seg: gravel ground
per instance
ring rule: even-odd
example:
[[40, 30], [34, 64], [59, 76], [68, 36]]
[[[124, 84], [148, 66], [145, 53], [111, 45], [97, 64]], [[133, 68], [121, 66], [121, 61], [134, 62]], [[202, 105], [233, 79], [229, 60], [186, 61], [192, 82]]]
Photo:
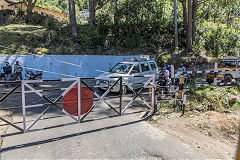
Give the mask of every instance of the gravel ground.
[[213, 112], [215, 111], [209, 111], [205, 113], [196, 112], [191, 115], [187, 115], [180, 117], [180, 113], [173, 113], [169, 114], [161, 115], [154, 117], [154, 121], [150, 121], [151, 124], [162, 131], [176, 138], [189, 145], [194, 149], [198, 151], [215, 159], [234, 159], [236, 154], [238, 138], [240, 117], [236, 114]]

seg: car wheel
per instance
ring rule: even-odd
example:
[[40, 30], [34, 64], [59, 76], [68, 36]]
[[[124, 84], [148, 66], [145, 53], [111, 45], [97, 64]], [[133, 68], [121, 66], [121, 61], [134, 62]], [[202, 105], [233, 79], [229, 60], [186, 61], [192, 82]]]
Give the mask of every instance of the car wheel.
[[208, 79], [206, 80], [208, 83], [209, 84], [213, 83], [213, 80], [212, 79]]
[[96, 88], [99, 90], [97, 91], [102, 91], [104, 90], [100, 87]]
[[224, 78], [223, 83], [224, 81], [224, 85], [227, 85], [227, 83], [232, 81], [232, 77], [230, 75], [226, 75]]

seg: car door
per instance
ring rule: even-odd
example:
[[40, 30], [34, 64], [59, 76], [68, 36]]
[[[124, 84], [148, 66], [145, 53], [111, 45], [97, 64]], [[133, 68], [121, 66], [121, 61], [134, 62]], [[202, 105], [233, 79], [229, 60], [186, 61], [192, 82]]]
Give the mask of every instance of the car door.
[[[148, 62], [142, 62], [141, 64], [140, 62], [141, 70], [142, 70], [141, 75], [144, 75], [142, 76], [147, 75], [152, 74], [150, 72], [150, 68]], [[141, 77], [141, 82], [144, 83], [148, 81], [149, 77]]]
[[157, 71], [157, 67], [155, 62], [149, 62], [149, 64], [151, 68], [151, 74], [155, 74], [159, 71]]
[[140, 64], [139, 63], [135, 63], [131, 71], [130, 70], [130, 75], [133, 76], [133, 77], [129, 78], [132, 80], [128, 81], [133, 84], [134, 85], [132, 85], [134, 89], [139, 88], [141, 81], [141, 77], [134, 77], [135, 76], [140, 76], [141, 75]]
[[231, 74], [234, 79], [237, 78], [238, 78], [238, 71], [237, 73], [238, 65], [238, 61], [232, 61], [231, 64], [231, 66], [230, 66], [232, 70], [237, 70], [235, 71], [234, 71], [227, 72]]

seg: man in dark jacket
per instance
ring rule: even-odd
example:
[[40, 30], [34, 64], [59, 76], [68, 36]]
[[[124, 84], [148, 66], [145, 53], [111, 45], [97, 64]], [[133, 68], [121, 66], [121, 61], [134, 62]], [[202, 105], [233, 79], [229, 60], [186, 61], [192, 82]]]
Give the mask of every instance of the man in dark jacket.
[[22, 67], [19, 63], [19, 61], [16, 61], [16, 64], [14, 66], [14, 71], [15, 75], [14, 76], [14, 80], [17, 80], [18, 77], [20, 81], [21, 79], [22, 81]]
[[3, 68], [3, 70], [5, 74], [6, 81], [9, 81], [12, 73], [12, 68], [7, 61], [6, 64]]

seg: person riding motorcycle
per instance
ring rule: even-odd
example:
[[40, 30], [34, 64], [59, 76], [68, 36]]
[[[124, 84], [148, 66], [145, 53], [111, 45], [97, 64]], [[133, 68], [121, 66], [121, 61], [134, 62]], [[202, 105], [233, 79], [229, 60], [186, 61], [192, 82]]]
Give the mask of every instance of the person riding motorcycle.
[[[9, 62], [6, 62], [5, 66], [3, 67], [3, 71], [5, 75], [5, 79], [6, 81], [10, 81], [11, 80], [12, 72], [12, 68], [9, 64]], [[6, 84], [6, 87], [10, 87], [12, 85], [10, 84]]]
[[9, 62], [6, 62], [5, 66], [3, 67], [3, 71], [5, 75], [5, 80], [8, 81], [10, 80], [12, 72], [12, 68], [9, 64]]

